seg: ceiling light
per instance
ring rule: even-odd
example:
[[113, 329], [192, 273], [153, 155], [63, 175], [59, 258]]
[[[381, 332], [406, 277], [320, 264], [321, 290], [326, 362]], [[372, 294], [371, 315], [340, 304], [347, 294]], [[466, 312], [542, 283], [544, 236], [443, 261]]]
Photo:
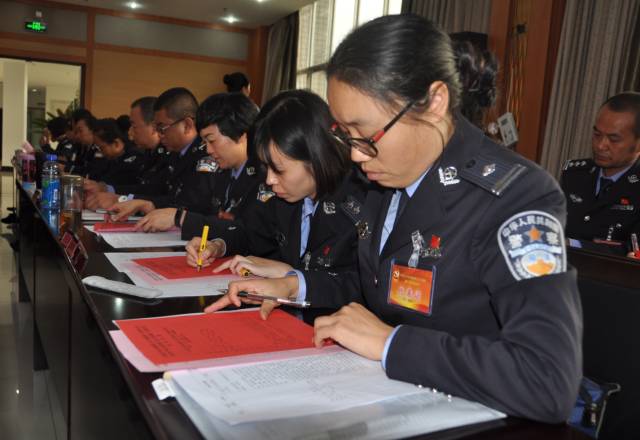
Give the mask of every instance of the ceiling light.
[[239, 21], [240, 20], [236, 17], [230, 14], [229, 14], [226, 16], [222, 17], [222, 19], [230, 24], [232, 24]]
[[137, 1], [131, 1], [126, 3], [126, 6], [132, 9], [137, 9], [141, 7], [142, 6], [141, 4], [136, 2]]

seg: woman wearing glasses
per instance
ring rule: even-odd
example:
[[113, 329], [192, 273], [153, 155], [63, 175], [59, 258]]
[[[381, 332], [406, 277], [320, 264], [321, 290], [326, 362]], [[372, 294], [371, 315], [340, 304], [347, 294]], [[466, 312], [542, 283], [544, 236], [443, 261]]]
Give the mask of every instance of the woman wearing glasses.
[[491, 142], [458, 113], [460, 87], [449, 37], [433, 24], [414, 15], [381, 17], [356, 29], [339, 45], [328, 64], [328, 98], [338, 137], [351, 148], [351, 157], [377, 186], [368, 192], [364, 203], [351, 209], [359, 228], [359, 272], [364, 305], [350, 303], [335, 314], [315, 319], [315, 340], [318, 347], [328, 338], [363, 356], [379, 361], [390, 378], [427, 386], [482, 403], [512, 415], [553, 423], [565, 421], [574, 405], [581, 376], [581, 312], [574, 269], [567, 267], [563, 231], [566, 213], [564, 197], [555, 181], [537, 165]]
[[[344, 207], [363, 201], [364, 186], [349, 158], [349, 150], [330, 133], [332, 121], [327, 104], [318, 96], [304, 90], [282, 92], [264, 105], [249, 135], [258, 157], [267, 169], [266, 185], [261, 188], [253, 205], [246, 208], [242, 219], [234, 223], [232, 228], [213, 230], [216, 239], [210, 242], [201, 256], [204, 265], [209, 266], [215, 258], [227, 255], [253, 255], [248, 257], [238, 256], [215, 270], [231, 267], [236, 274], [248, 270], [255, 275], [273, 278], [269, 280], [250, 280], [240, 284], [240, 288], [260, 293], [289, 291], [292, 299], [305, 300], [315, 307], [336, 309], [352, 300], [361, 300], [358, 284], [356, 226]], [[187, 246], [187, 262], [193, 266], [197, 266], [200, 238], [196, 237]], [[214, 311], [233, 303], [240, 304], [235, 292], [232, 301], [230, 296], [225, 296], [206, 310]], [[266, 302], [263, 311], [266, 317], [271, 308]]]

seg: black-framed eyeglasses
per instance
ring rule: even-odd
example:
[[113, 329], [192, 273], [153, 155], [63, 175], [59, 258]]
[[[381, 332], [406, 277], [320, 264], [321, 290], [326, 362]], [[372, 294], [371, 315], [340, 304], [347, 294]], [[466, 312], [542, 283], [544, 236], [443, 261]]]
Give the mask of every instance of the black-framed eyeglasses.
[[339, 142], [350, 148], [354, 148], [363, 154], [373, 158], [378, 155], [378, 148], [376, 144], [407, 111], [414, 105], [416, 101], [410, 101], [394, 118], [381, 129], [368, 138], [359, 138], [349, 136], [348, 131], [338, 123], [336, 121], [332, 126], [330, 132]]
[[155, 128], [157, 132], [161, 135], [164, 135], [168, 129], [177, 124], [185, 120], [187, 118], [186, 117], [177, 120], [169, 124], [162, 125], [158, 124], [155, 124]]

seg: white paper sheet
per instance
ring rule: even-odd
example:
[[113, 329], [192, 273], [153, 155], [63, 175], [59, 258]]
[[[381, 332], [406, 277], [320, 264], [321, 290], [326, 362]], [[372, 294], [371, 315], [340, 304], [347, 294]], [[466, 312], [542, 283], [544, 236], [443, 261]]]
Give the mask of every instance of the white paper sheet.
[[[106, 210], [93, 211], [93, 210], [84, 209], [82, 212], [82, 221], [89, 222], [100, 222], [104, 221], [104, 215], [106, 214]], [[130, 221], [136, 221], [142, 218], [141, 216], [131, 216], [127, 218]]]
[[305, 439], [311, 440], [348, 438], [354, 440], [369, 440], [405, 438], [447, 429], [505, 418], [504, 414], [477, 403], [454, 397], [450, 399], [438, 393], [420, 393], [387, 400], [342, 411], [295, 418], [286, 418], [260, 422], [239, 424], [233, 426], [210, 414], [201, 406], [171, 378], [170, 383], [176, 395], [176, 399], [206, 440], [229, 439], [234, 440], [259, 438], [266, 440], [282, 440]]
[[268, 362], [246, 366], [234, 366], [212, 369], [184, 370], [173, 373], [173, 379], [209, 413], [232, 425], [243, 423], [277, 419], [284, 417], [298, 417], [342, 410], [383, 400], [424, 391], [414, 385], [388, 379], [378, 362], [371, 361], [348, 351], [344, 350], [337, 353], [318, 355]]
[[[131, 261], [135, 259], [171, 256], [185, 256], [186, 252], [129, 252], [127, 253], [105, 253], [105, 255], [118, 271], [126, 273], [134, 284], [140, 286], [153, 288], [161, 290], [163, 294], [157, 298], [208, 296], [220, 295], [219, 289], [226, 289], [230, 281], [245, 279], [239, 276], [233, 275], [202, 277], [190, 279], [170, 280], [164, 279], [156, 274], [148, 268], [136, 264]], [[211, 270], [211, 268], [203, 268], [203, 270]]]
[[[180, 231], [171, 231], [167, 232], [145, 233], [142, 232], [132, 233], [95, 233], [103, 238], [102, 239], [114, 248], [139, 248], [166, 247], [185, 246], [187, 242], [182, 240]], [[94, 233], [92, 224], [84, 227]]]

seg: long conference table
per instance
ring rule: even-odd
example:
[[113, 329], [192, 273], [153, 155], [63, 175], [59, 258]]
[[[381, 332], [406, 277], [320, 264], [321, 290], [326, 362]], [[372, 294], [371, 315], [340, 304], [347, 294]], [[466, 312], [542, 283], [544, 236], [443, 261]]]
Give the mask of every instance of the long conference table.
[[[66, 437], [70, 439], [202, 439], [201, 435], [174, 398], [159, 401], [150, 383], [161, 375], [139, 372], [121, 356], [107, 332], [115, 329], [114, 320], [199, 312], [213, 299], [200, 297], [147, 300], [94, 290], [85, 286], [81, 281], [84, 276], [100, 275], [113, 280], [130, 281], [123, 273], [117, 272], [104, 256], [104, 252], [117, 252], [90, 231], [80, 230], [78, 234], [88, 254], [87, 264], [79, 272], [66, 256], [56, 234], [50, 229], [41, 212], [16, 181], [19, 221], [19, 250], [17, 254], [20, 301], [31, 301], [34, 315], [34, 370], [49, 369], [65, 421]], [[550, 425], [509, 417], [502, 420], [442, 431], [422, 436], [426, 439], [558, 439], [585, 439], [589, 438], [566, 425]], [[315, 316], [307, 315], [304, 320], [311, 321]]]

